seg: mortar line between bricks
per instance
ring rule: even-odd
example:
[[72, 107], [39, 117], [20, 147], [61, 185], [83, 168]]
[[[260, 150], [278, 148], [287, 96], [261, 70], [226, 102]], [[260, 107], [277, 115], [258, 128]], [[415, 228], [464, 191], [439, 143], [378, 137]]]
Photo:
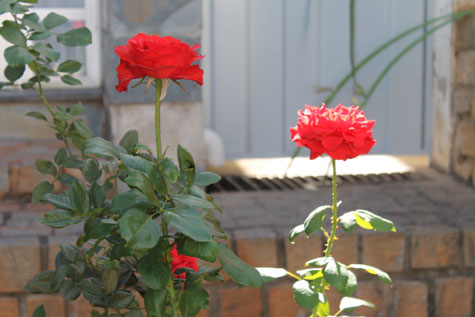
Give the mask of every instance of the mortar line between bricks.
[[404, 244], [405, 249], [403, 257], [403, 271], [402, 273], [406, 274], [410, 272], [412, 268], [411, 263], [412, 243], [412, 233], [408, 233], [410, 234], [404, 234]]
[[46, 236], [38, 236], [38, 238], [40, 246], [40, 270], [45, 272], [48, 268], [49, 261], [48, 256], [49, 248], [48, 241], [48, 237]]
[[18, 304], [19, 312], [18, 310], [19, 316], [19, 317], [23, 317], [28, 315], [27, 314], [26, 300], [24, 295], [20, 295], [18, 298]]
[[427, 300], [428, 310], [428, 316], [435, 316], [436, 306], [435, 308], [436, 302], [436, 284], [435, 279], [431, 279], [429, 278], [426, 282], [428, 286], [428, 296]]
[[363, 263], [363, 236], [360, 234], [358, 234], [357, 237], [357, 263]]
[[472, 312], [471, 316], [475, 316], [475, 284], [474, 282], [472, 293]]
[[261, 307], [261, 312], [260, 317], [265, 317], [269, 316], [268, 292], [268, 287], [267, 285], [263, 285], [265, 286], [261, 287], [260, 294], [260, 298], [262, 306]]
[[465, 260], [464, 249], [465, 251], [464, 238], [464, 232], [462, 228], [460, 228], [459, 233], [459, 243], [458, 243], [460, 247], [459, 250], [459, 266], [462, 270], [466, 265]]
[[277, 262], [278, 267], [281, 267], [287, 269], [287, 258], [284, 237], [278, 232], [275, 232], [276, 236], [275, 240], [276, 248], [276, 253], [278, 264]]

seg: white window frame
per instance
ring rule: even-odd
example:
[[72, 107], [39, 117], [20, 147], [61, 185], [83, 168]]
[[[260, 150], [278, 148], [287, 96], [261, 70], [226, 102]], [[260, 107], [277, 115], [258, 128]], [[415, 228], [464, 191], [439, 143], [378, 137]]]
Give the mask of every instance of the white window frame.
[[[85, 88], [100, 87], [102, 80], [101, 63], [100, 18], [100, 1], [94, 0], [84, 0], [84, 7], [74, 8], [49, 7], [47, 8], [34, 8], [30, 11], [37, 13], [41, 21], [45, 18], [51, 11], [64, 16], [70, 20], [83, 20], [85, 26], [89, 28], [92, 34], [92, 44], [85, 46], [85, 75], [80, 75], [74, 76], [83, 82], [81, 86], [70, 86], [63, 83], [59, 77], [52, 77], [49, 83], [44, 84], [45, 88]], [[5, 80], [3, 73], [6, 62], [2, 54], [0, 54], [0, 65], [2, 65], [0, 72], [0, 80]], [[11, 44], [0, 37], [0, 50], [2, 51]], [[10, 18], [7, 13], [0, 17], [0, 23]], [[18, 89], [17, 86], [12, 89]]]

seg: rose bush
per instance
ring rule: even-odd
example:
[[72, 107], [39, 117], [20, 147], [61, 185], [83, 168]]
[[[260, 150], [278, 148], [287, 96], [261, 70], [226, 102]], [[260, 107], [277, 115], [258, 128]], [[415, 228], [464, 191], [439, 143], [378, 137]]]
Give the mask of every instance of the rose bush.
[[327, 109], [323, 103], [321, 107], [314, 107], [306, 105], [304, 110], [299, 110], [298, 115], [298, 124], [290, 129], [292, 141], [296, 143], [299, 147], [304, 146], [311, 150], [310, 159], [314, 159], [323, 154], [328, 154], [332, 159], [343, 160], [350, 159], [362, 154], [367, 154], [376, 142], [372, 136], [372, 130], [375, 121], [367, 120], [363, 111], [359, 111], [359, 107], [346, 107], [340, 104], [334, 109]]
[[[326, 248], [322, 255], [315, 258], [310, 258], [305, 264], [305, 268], [294, 273], [282, 268], [258, 268], [264, 282], [271, 281], [285, 276], [289, 276], [297, 280], [293, 285], [293, 292], [296, 302], [302, 307], [312, 312], [312, 317], [337, 316], [362, 306], [375, 307], [371, 302], [352, 297], [357, 287], [357, 277], [351, 270], [363, 270], [378, 277], [383, 283], [392, 284], [391, 279], [388, 274], [374, 267], [362, 264], [345, 264], [338, 261], [332, 255], [334, 243], [337, 239], [336, 233], [340, 225], [345, 231], [350, 233], [358, 226], [364, 229], [386, 232], [396, 230], [392, 222], [366, 210], [360, 209], [351, 210], [338, 218], [338, 209], [341, 203], [337, 197], [337, 184], [336, 159], [344, 160], [368, 153], [375, 142], [371, 135], [374, 121], [368, 120], [358, 107], [345, 107], [340, 104], [334, 109], [327, 109], [323, 103], [321, 107], [313, 107], [306, 105], [306, 109], [298, 111], [298, 123], [296, 127], [290, 128], [292, 140], [299, 146], [306, 146], [311, 150], [310, 159], [314, 159], [324, 153], [328, 154], [332, 159], [333, 176], [332, 181], [332, 204], [320, 206], [310, 212], [305, 221], [289, 231], [289, 241], [293, 244], [296, 237], [303, 233], [308, 236], [314, 232], [321, 231], [327, 239]], [[338, 309], [331, 307], [327, 296], [330, 287], [335, 288], [343, 297], [340, 302]], [[324, 218], [331, 211], [330, 230], [325, 229]]]
[[173, 274], [174, 272], [175, 277], [179, 279], [185, 279], [186, 277], [186, 272], [177, 274], [178, 273], [175, 273], [177, 270], [186, 268], [194, 270], [194, 271], [198, 273], [199, 267], [197, 264], [197, 258], [188, 256], [181, 254], [178, 253], [176, 245], [174, 245], [172, 250], [171, 251], [172, 260], [170, 264], [171, 264], [171, 270]]
[[205, 57], [200, 55], [195, 51], [201, 46], [197, 44], [191, 47], [187, 44], [177, 39], [170, 37], [162, 37], [155, 35], [149, 35], [142, 33], [138, 33], [137, 35], [128, 40], [128, 44], [120, 46], [114, 47], [115, 52], [120, 56], [120, 63], [117, 69], [119, 82], [116, 88], [119, 92], [126, 91], [131, 80], [148, 76], [152, 78], [185, 79], [192, 80], [201, 85], [203, 84], [203, 70], [197, 65], [190, 65], [194, 62]]

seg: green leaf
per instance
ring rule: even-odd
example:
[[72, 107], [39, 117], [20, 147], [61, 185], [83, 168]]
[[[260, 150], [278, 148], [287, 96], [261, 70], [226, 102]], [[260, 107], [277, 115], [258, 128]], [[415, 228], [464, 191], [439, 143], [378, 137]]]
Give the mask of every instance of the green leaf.
[[41, 305], [37, 307], [34, 311], [32, 317], [46, 317], [46, 313], [44, 307], [44, 305]]
[[137, 267], [141, 278], [147, 287], [152, 289], [159, 290], [165, 287], [170, 277], [171, 272], [168, 266], [164, 261], [164, 256], [160, 249], [156, 247], [153, 250], [140, 259]]
[[206, 307], [209, 303], [209, 294], [205, 289], [196, 287], [191, 287], [193, 288], [186, 289], [182, 294], [180, 298], [179, 303], [180, 310], [183, 316], [184, 317], [193, 317], [197, 315], [203, 306]]
[[26, 291], [32, 293], [53, 293], [57, 292], [57, 287], [53, 287], [52, 283], [54, 279], [55, 273], [54, 271], [44, 271], [38, 274], [30, 280], [25, 288]]
[[63, 162], [63, 166], [69, 168], [79, 168], [83, 166], [84, 164], [84, 162], [73, 157], [67, 159]]
[[132, 189], [132, 190], [125, 192], [118, 193], [112, 200], [111, 205], [111, 209], [121, 214], [125, 213], [128, 210], [134, 208], [142, 210], [145, 210], [153, 206], [152, 205], [143, 193], [136, 189]]
[[367, 301], [351, 297], [343, 297], [340, 302], [340, 303], [339, 307], [340, 311], [352, 311], [359, 307], [364, 306], [370, 307], [372, 308], [376, 307], [371, 303]]
[[327, 206], [321, 206], [317, 208], [308, 215], [304, 222], [304, 230], [307, 236], [316, 231], [321, 229], [326, 210], [331, 209], [331, 206], [325, 205]]
[[56, 61], [59, 59], [60, 55], [60, 53], [54, 50], [46, 44], [42, 43], [36, 43], [32, 48], [42, 54], [50, 60], [52, 61]]
[[75, 78], [70, 75], [62, 75], [64, 76], [60, 76], [61, 82], [62, 80], [65, 84], [74, 86], [75, 85], [82, 85], [81, 81]]
[[147, 314], [147, 316], [152, 317], [163, 317], [167, 316], [166, 314], [167, 294], [167, 290], [164, 288], [159, 290], [147, 289], [144, 297], [145, 303], [145, 307]]
[[42, 201], [45, 201], [50, 203], [54, 206], [58, 208], [68, 210], [72, 210], [71, 202], [70, 201], [69, 197], [65, 196], [57, 195], [49, 193], [43, 196]]
[[317, 306], [320, 301], [319, 298], [319, 293], [311, 288], [309, 282], [303, 280], [299, 280], [293, 284], [293, 289], [294, 297], [297, 303], [302, 307], [308, 310], [313, 310], [314, 307]]
[[152, 182], [151, 183], [150, 179], [141, 172], [133, 170], [129, 170], [129, 174], [124, 180], [130, 187], [134, 187], [140, 190], [154, 205], [159, 206], [160, 203], [155, 193]]
[[137, 130], [130, 130], [126, 132], [126, 133], [122, 138], [119, 143], [120, 147], [121, 146], [129, 152], [132, 152], [132, 149], [134, 145], [138, 143], [138, 134]]
[[13, 0], [0, 0], [0, 15], [4, 13], [9, 12], [11, 9], [10, 5], [15, 3], [17, 1]]
[[109, 307], [111, 307], [117, 309], [122, 309], [126, 308], [133, 303], [135, 299], [135, 295], [127, 291], [122, 290], [118, 290], [110, 299], [107, 303]]
[[73, 125], [77, 132], [82, 136], [87, 139], [93, 136], [93, 134], [89, 127], [81, 120], [75, 120], [73, 123]]
[[26, 48], [18, 46], [10, 46], [4, 50], [4, 56], [8, 64], [12, 66], [20, 66], [25, 65], [29, 63], [35, 59], [35, 56], [29, 52]]
[[[70, 115], [73, 116], [81, 115], [85, 110], [84, 106], [80, 103], [77, 103], [68, 108], [69, 112]], [[65, 63], [64, 61], [63, 65]], [[70, 60], [66, 61], [67, 62]], [[70, 61], [73, 62], [75, 61]]]
[[167, 158], [163, 158], [160, 162], [160, 168], [167, 180], [172, 183], [176, 183], [178, 179], [180, 172], [178, 168], [173, 162], [171, 159]]
[[348, 280], [347, 284], [343, 290], [342, 289], [341, 293], [346, 296], [351, 296], [355, 291], [357, 287], [357, 278], [355, 274], [349, 270], [347, 270], [348, 274]]
[[146, 160], [139, 156], [135, 156], [123, 153], [120, 153], [120, 160], [128, 167], [132, 169], [141, 171], [149, 175], [152, 173], [154, 167], [153, 163], [147, 160]]
[[100, 157], [111, 158], [119, 158], [120, 156], [118, 151], [112, 143], [100, 137], [94, 137], [86, 140], [82, 150], [83, 154], [92, 154], [96, 155]]
[[102, 272], [101, 273], [101, 279], [105, 292], [109, 294], [115, 291], [119, 283], [119, 271], [115, 268], [104, 268]]
[[184, 148], [180, 145], [178, 145], [177, 148], [177, 155], [179, 163], [180, 171], [187, 174], [187, 178], [188, 182], [192, 182], [194, 180], [195, 174], [195, 164], [192, 155]]
[[85, 27], [80, 27], [82, 28], [73, 29], [61, 34], [57, 34], [57, 42], [58, 42], [66, 46], [85, 46], [92, 43], [92, 35], [89, 29]]
[[69, 212], [61, 210], [55, 210], [46, 213], [43, 218], [41, 218], [37, 219], [37, 221], [47, 226], [54, 228], [61, 228], [81, 222], [84, 219], [80, 218], [73, 218], [70, 214]]
[[51, 33], [47, 31], [45, 32], [36, 32], [32, 33], [30, 37], [28, 39], [33, 41], [42, 40], [49, 38], [51, 35]]
[[208, 262], [213, 263], [217, 260], [219, 253], [219, 248], [217, 243], [213, 240], [206, 242], [200, 242], [187, 238], [179, 240], [177, 248], [178, 252], [185, 255], [202, 259]]
[[323, 257], [319, 257], [310, 260], [305, 263], [305, 266], [320, 267], [324, 266], [329, 260], [330, 258]]
[[261, 276], [263, 284], [264, 283], [269, 282], [279, 278], [284, 277], [288, 275], [288, 271], [282, 268], [261, 267], [258, 267], [257, 270]]
[[60, 148], [57, 152], [54, 158], [54, 160], [57, 165], [60, 165], [64, 163], [68, 156], [67, 152], [65, 148]]
[[133, 310], [129, 311], [125, 312], [125, 313], [124, 317], [143, 317], [143, 315], [141, 311], [139, 310]]
[[23, 65], [19, 66], [15, 66], [7, 65], [5, 69], [4, 70], [4, 74], [7, 79], [11, 82], [13, 82], [21, 78], [25, 70], [25, 66]]
[[360, 264], [352, 264], [348, 266], [349, 268], [360, 269], [364, 270], [371, 274], [377, 275], [381, 281], [387, 284], [392, 284], [392, 281], [389, 275], [385, 272], [377, 268], [368, 265]]
[[86, 189], [78, 182], [73, 182], [71, 185], [70, 189], [69, 196], [73, 209], [84, 215], [87, 214], [90, 209], [90, 201], [88, 193]]
[[352, 212], [356, 219], [356, 223], [361, 227], [365, 229], [372, 229], [376, 231], [387, 232], [391, 231], [395, 232], [396, 230], [394, 224], [390, 221], [375, 214], [371, 212], [366, 210], [359, 209]]
[[219, 237], [219, 238], [223, 239], [227, 239], [227, 235], [226, 234], [222, 228], [220, 221], [217, 219], [213, 211], [209, 210], [203, 210], [202, 212], [202, 216], [206, 223], [213, 236]]
[[212, 236], [205, 223], [203, 218], [197, 210], [193, 208], [184, 206], [166, 210], [162, 215], [163, 219], [166, 223], [170, 225], [180, 232], [194, 240], [201, 242], [206, 242], [212, 240]]
[[93, 183], [89, 190], [89, 195], [91, 199], [91, 201], [94, 206], [94, 207], [99, 208], [103, 207], [105, 200], [105, 194], [103, 188], [98, 184], [97, 183]]
[[35, 118], [39, 120], [47, 121], [47, 120], [46, 116], [39, 112], [36, 112], [32, 111], [34, 112], [29, 112], [26, 114], [24, 115], [29, 116]]
[[233, 252], [226, 243], [219, 243], [219, 261], [222, 266], [224, 271], [236, 282], [242, 285], [247, 286], [262, 287], [262, 280], [260, 275], [258, 271], [254, 268], [245, 262], [235, 254]]
[[156, 245], [161, 235], [159, 227], [157, 223], [153, 221], [151, 217], [138, 209], [131, 209], [122, 216], [119, 223], [120, 234], [127, 242], [127, 246], [133, 249], [151, 249]]
[[63, 243], [60, 245], [61, 253], [69, 262], [70, 262], [74, 263], [80, 259], [81, 259], [81, 255], [79, 250], [76, 246], [72, 245], [68, 245], [68, 244]]
[[303, 232], [305, 231], [304, 223], [299, 225], [290, 230], [289, 235], [289, 240], [291, 244], [295, 244], [294, 239]]
[[91, 239], [99, 239], [104, 238], [111, 233], [117, 227], [118, 223], [111, 219], [92, 218], [85, 223], [84, 229], [85, 235], [83, 239], [87, 241]]
[[0, 35], [7, 41], [15, 45], [24, 46], [25, 46], [26, 43], [26, 39], [24, 35], [13, 21], [9, 21], [7, 20], [3, 22], [3, 26], [1, 27], [0, 28]]
[[356, 226], [356, 217], [352, 212], [348, 212], [339, 217], [339, 220], [343, 229], [347, 232], [349, 233], [353, 232]]
[[45, 194], [53, 192], [54, 188], [52, 184], [47, 181], [43, 181], [35, 187], [32, 193], [32, 203], [33, 205], [41, 201], [42, 198]]
[[327, 262], [323, 268], [323, 275], [327, 281], [332, 286], [336, 288], [339, 292], [343, 291], [348, 283], [349, 275], [348, 270], [345, 265], [338, 262], [333, 258], [329, 257]]
[[60, 286], [60, 292], [63, 298], [67, 300], [75, 300], [80, 296], [81, 292], [79, 285], [77, 285], [71, 280], [65, 280]]
[[47, 160], [43, 159], [36, 159], [35, 161], [35, 165], [38, 171], [44, 174], [49, 174], [55, 177], [57, 174], [57, 170], [54, 164], [51, 162]]
[[97, 160], [93, 158], [88, 158], [90, 159], [87, 159], [82, 167], [82, 172], [87, 182], [92, 183], [96, 182], [100, 177], [102, 172], [101, 172], [99, 164]]
[[349, 277], [349, 274], [346, 266], [338, 262], [333, 258], [329, 257], [327, 262], [323, 268], [323, 273], [326, 281], [340, 292], [344, 290], [347, 285]]
[[50, 12], [43, 20], [43, 25], [49, 30], [61, 25], [67, 22], [68, 20], [67, 18], [61, 15], [54, 13], [56, 12]]
[[324, 303], [320, 302], [318, 305], [317, 309], [317, 313], [319, 317], [326, 317], [330, 315], [330, 304], [324, 295], [325, 302]]
[[195, 176], [194, 183], [195, 184], [199, 186], [207, 186], [218, 182], [221, 180], [221, 176], [215, 173], [211, 172], [204, 172]]
[[206, 209], [214, 209], [214, 205], [208, 201], [197, 197], [192, 195], [181, 194], [177, 194], [179, 195], [172, 196], [172, 199], [176, 201], [180, 202], [191, 207], [194, 207]]

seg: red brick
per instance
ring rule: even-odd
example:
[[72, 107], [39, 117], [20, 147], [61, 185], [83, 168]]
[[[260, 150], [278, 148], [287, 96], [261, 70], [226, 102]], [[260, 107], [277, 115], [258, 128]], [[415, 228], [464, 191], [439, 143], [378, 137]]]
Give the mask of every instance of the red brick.
[[31, 193], [38, 183], [39, 184], [43, 180], [50, 181], [54, 178], [50, 175], [43, 174], [36, 170], [35, 166], [14, 166], [10, 168], [10, 192], [15, 195]]
[[259, 267], [278, 267], [276, 240], [276, 235], [272, 231], [262, 228], [260, 229], [255, 229], [239, 230], [235, 231], [235, 236], [237, 243], [237, 251], [239, 256], [246, 262], [252, 266]]
[[332, 252], [332, 256], [338, 261], [346, 265], [352, 264], [354, 263], [358, 263], [358, 236], [354, 234], [350, 235], [348, 234], [344, 234], [340, 236], [339, 235], [338, 240], [334, 241], [333, 249]]
[[362, 263], [374, 266], [387, 272], [402, 272], [404, 259], [405, 241], [404, 234], [400, 233], [389, 233], [385, 234], [366, 234], [363, 236], [363, 240]]
[[295, 273], [298, 270], [304, 269], [305, 262], [311, 259], [323, 256], [322, 249], [322, 240], [321, 236], [313, 234], [308, 239], [305, 234], [302, 234], [294, 240], [294, 244], [290, 243], [287, 237], [284, 237], [286, 251], [287, 265], [287, 270]]
[[40, 272], [40, 251], [38, 238], [22, 238], [16, 237], [14, 238], [0, 238], [0, 292], [21, 292], [30, 279]]
[[67, 301], [68, 313], [68, 317], [86, 317], [90, 316], [92, 311], [96, 310], [101, 313], [104, 311], [100, 308], [91, 306], [89, 302], [82, 296], [79, 297], [79, 298], [74, 301]]
[[392, 300], [391, 295], [391, 286], [383, 283], [378, 280], [376, 281], [367, 281], [359, 282], [357, 289], [354, 295], [355, 297], [366, 300], [374, 304], [376, 308], [364, 307], [358, 308], [354, 314], [369, 317], [380, 317], [388, 315], [388, 305], [390, 305]]
[[63, 243], [73, 245], [77, 244], [76, 243], [77, 237], [73, 236], [50, 236], [48, 239], [48, 270], [55, 270], [56, 266], [55, 265], [55, 260], [57, 255], [60, 251], [60, 245]]
[[459, 277], [455, 278], [441, 278], [436, 281], [436, 315], [442, 317], [453, 317], [457, 316], [459, 317], [470, 316], [472, 311], [472, 297], [474, 283], [474, 279], [466, 277]]
[[47, 295], [28, 295], [25, 300], [27, 309], [27, 316], [31, 316], [36, 308], [41, 305], [44, 305], [46, 316], [62, 317], [66, 316], [64, 299], [59, 295], [53, 295], [49, 294]]
[[330, 288], [330, 289], [325, 292], [325, 294], [330, 305], [330, 310], [331, 314], [336, 314], [339, 310], [339, 305], [343, 295], [340, 294], [335, 288], [331, 287]]
[[430, 232], [418, 232], [414, 233], [411, 243], [412, 248], [411, 257], [411, 266], [414, 268], [437, 268], [457, 266], [459, 263], [459, 233], [455, 231], [432, 231]]
[[236, 288], [222, 289], [219, 293], [221, 308], [220, 316], [233, 317], [260, 317], [262, 308], [261, 297], [260, 292], [262, 291], [258, 288], [245, 287], [243, 288]]
[[19, 315], [18, 299], [11, 297], [0, 297], [0, 308], [1, 316], [4, 317], [18, 317]]
[[407, 317], [411, 316], [424, 317], [428, 316], [428, 288], [426, 284], [422, 282], [412, 281], [403, 281], [396, 284], [396, 292], [394, 305], [395, 309], [395, 317]]
[[293, 316], [304, 315], [305, 310], [298, 305], [295, 300], [293, 294], [293, 289], [291, 283], [287, 283], [281, 284], [275, 286], [270, 289], [268, 295], [269, 317]]
[[464, 248], [464, 256], [465, 264], [466, 266], [475, 267], [475, 229], [466, 229], [464, 232], [464, 238], [463, 242]]

